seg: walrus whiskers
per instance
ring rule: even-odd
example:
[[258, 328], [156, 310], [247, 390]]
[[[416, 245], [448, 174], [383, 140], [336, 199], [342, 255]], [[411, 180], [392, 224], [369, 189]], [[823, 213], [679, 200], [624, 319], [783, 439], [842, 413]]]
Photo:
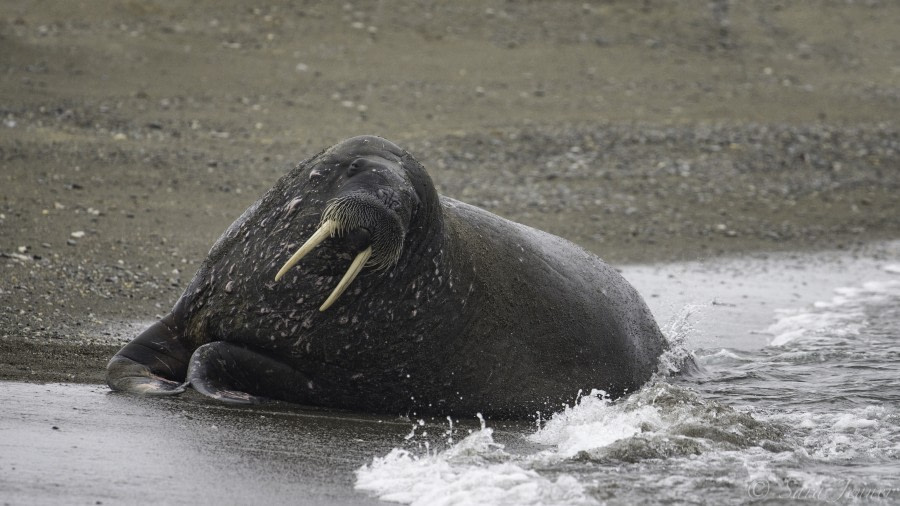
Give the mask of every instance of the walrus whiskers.
[[335, 230], [339, 230], [341, 225], [336, 220], [326, 220], [319, 228], [292, 256], [281, 268], [274, 278], [276, 282], [280, 280], [286, 272], [294, 266], [306, 255], [322, 242], [333, 234]]
[[348, 195], [330, 200], [322, 215], [322, 221], [332, 220], [338, 223], [338, 228], [333, 234], [340, 235], [347, 231], [362, 228], [371, 233], [371, 245], [373, 250], [369, 264], [376, 272], [388, 269], [397, 263], [402, 252], [404, 231], [395, 213], [378, 212], [383, 209], [384, 204], [371, 194], [364, 192], [355, 192]]
[[342, 294], [359, 273], [367, 262], [372, 253], [372, 247], [370, 246], [357, 255], [346, 272], [341, 280], [332, 292], [328, 298], [319, 309], [320, 312], [323, 312], [331, 306]]

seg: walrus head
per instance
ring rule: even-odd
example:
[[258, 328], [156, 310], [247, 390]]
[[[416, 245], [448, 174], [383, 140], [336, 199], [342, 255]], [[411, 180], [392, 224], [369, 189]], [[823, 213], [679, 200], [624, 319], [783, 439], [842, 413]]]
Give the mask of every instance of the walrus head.
[[359, 242], [366, 246], [354, 253], [355, 257], [348, 269], [319, 310], [324, 312], [338, 299], [362, 270], [367, 267], [383, 271], [392, 268], [402, 256], [405, 238], [414, 215], [420, 206], [421, 200], [408, 170], [404, 166], [404, 158], [411, 158], [405, 151], [389, 141], [375, 136], [362, 136], [346, 140], [325, 151], [309, 171], [309, 183], [331, 196], [322, 212], [318, 228], [281, 268], [274, 278], [278, 281], [305, 256], [328, 238], [352, 233], [362, 238]]

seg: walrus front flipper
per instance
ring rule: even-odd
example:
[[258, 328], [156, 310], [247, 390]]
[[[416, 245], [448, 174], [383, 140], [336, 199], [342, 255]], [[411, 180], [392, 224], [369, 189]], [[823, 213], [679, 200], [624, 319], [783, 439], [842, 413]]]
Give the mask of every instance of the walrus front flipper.
[[148, 395], [173, 395], [183, 393], [185, 389], [182, 382], [169, 380], [161, 376], [153, 374], [148, 367], [128, 358], [116, 355], [111, 360], [107, 366], [107, 383], [112, 390]]
[[178, 328], [174, 315], [172, 313], [155, 323], [133, 340], [124, 346], [110, 361], [107, 366], [107, 383], [113, 390], [146, 395], [172, 395], [184, 392], [183, 381], [186, 375], [190, 352], [183, 346], [178, 338]]
[[230, 404], [257, 404], [271, 397], [302, 403], [308, 398], [306, 394], [313, 388], [312, 382], [302, 373], [266, 354], [243, 346], [221, 341], [217, 341], [199, 347], [191, 357], [186, 383], [202, 394]]

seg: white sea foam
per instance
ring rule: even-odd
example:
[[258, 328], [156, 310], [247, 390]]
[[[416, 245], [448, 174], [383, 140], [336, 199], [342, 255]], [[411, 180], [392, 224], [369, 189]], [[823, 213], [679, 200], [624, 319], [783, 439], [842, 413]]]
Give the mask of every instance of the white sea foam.
[[357, 470], [356, 488], [373, 492], [384, 500], [416, 505], [509, 505], [596, 504], [585, 492], [584, 487], [573, 476], [563, 475], [550, 479], [527, 467], [527, 461], [518, 462], [503, 450], [503, 446], [494, 442], [491, 428], [482, 428], [444, 451], [417, 456], [405, 450], [395, 448], [385, 456], [374, 458], [372, 463]]
[[853, 459], [868, 457], [897, 459], [900, 455], [900, 445], [896, 444], [896, 425], [900, 417], [896, 407], [882, 405], [870, 405], [852, 409], [848, 411], [829, 413], [807, 413], [771, 414], [766, 417], [768, 421], [803, 430], [802, 451], [812, 457], [829, 461], [844, 462]]
[[534, 433], [525, 436], [528, 441], [542, 446], [541, 451], [525, 454], [510, 453], [493, 440], [491, 428], [482, 428], [442, 452], [425, 451], [422, 455], [398, 448], [357, 470], [356, 488], [372, 492], [384, 500], [410, 504], [594, 504], [595, 500], [576, 476], [546, 471], [559, 468], [561, 463], [583, 460], [634, 462], [650, 459], [692, 456], [710, 451], [757, 447], [767, 438], [772, 427], [717, 402], [705, 400], [695, 391], [656, 379], [630, 396], [613, 401], [596, 390], [581, 398], [578, 403], [557, 413]]
[[566, 408], [552, 417], [542, 428], [527, 438], [532, 442], [554, 446], [553, 456], [566, 458], [574, 456], [583, 451], [588, 451], [604, 447], [616, 441], [636, 435], [642, 431], [642, 426], [650, 422], [657, 426], [662, 423], [657, 409], [652, 406], [641, 406], [634, 410], [624, 410], [621, 405], [613, 403], [600, 392], [595, 390], [591, 394], [581, 399], [578, 405]]
[[900, 281], [892, 280], [867, 282], [858, 287], [841, 287], [834, 290], [835, 294], [830, 301], [822, 301], [814, 303], [809, 308], [788, 310], [776, 310], [776, 321], [763, 331], [772, 335], [771, 346], [781, 346], [801, 338], [807, 339], [825, 335], [841, 337], [845, 336], [858, 335], [867, 322], [862, 309], [868, 305], [880, 303], [900, 296]]
[[357, 470], [356, 488], [375, 493], [380, 499], [414, 505], [451, 504], [507, 504], [511, 505], [596, 504], [595, 500], [585, 493], [585, 487], [575, 477], [563, 474], [553, 478], [543, 475], [534, 468], [544, 464], [558, 463], [581, 452], [604, 447], [620, 439], [631, 437], [640, 432], [642, 423], [652, 420], [660, 423], [655, 407], [646, 406], [636, 409], [627, 409], [604, 396], [602, 392], [594, 391], [580, 399], [579, 403], [556, 414], [541, 428], [526, 438], [532, 442], [544, 445], [548, 448], [536, 454], [524, 455], [511, 454], [493, 440], [492, 429], [483, 427], [445, 450], [418, 455], [397, 448]]
[[699, 363], [705, 367], [708, 366], [725, 366], [731, 364], [742, 364], [750, 361], [751, 359], [740, 356], [732, 350], [723, 348], [713, 353], [708, 353], [697, 358]]
[[849, 432], [855, 432], [859, 429], [871, 428], [878, 425], [878, 421], [866, 418], [861, 418], [853, 414], [846, 413], [839, 416], [835, 421], [833, 425], [833, 428], [838, 431]]
[[890, 273], [895, 274], [900, 274], [900, 264], [889, 264], [884, 266], [883, 265], [883, 270]]
[[780, 310], [776, 312], [779, 314], [777, 321], [768, 327], [765, 332], [775, 336], [770, 343], [771, 346], [782, 346], [799, 338], [821, 335], [824, 331], [839, 331], [845, 334], [855, 334], [859, 332], [860, 324], [853, 321], [863, 318], [860, 313], [817, 311], [812, 312], [785, 310]]

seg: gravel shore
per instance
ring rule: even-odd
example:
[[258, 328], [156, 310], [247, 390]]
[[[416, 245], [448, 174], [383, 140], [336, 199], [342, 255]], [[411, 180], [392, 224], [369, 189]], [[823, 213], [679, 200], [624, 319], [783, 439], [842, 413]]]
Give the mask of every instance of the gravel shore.
[[100, 382], [106, 359], [142, 325], [170, 309], [217, 236], [292, 164], [343, 138], [368, 132], [388, 137], [412, 152], [429, 170], [440, 192], [567, 238], [618, 264], [704, 259], [747, 252], [822, 249], [860, 250], [872, 241], [900, 238], [900, 68], [896, 61], [900, 5], [890, 2], [701, 2], [508, 3], [483, 2], [424, 7], [411, 1], [297, 6], [285, 1], [252, 8], [241, 2], [131, 3], [4, 2], [0, 22], [0, 157], [0, 380]]

